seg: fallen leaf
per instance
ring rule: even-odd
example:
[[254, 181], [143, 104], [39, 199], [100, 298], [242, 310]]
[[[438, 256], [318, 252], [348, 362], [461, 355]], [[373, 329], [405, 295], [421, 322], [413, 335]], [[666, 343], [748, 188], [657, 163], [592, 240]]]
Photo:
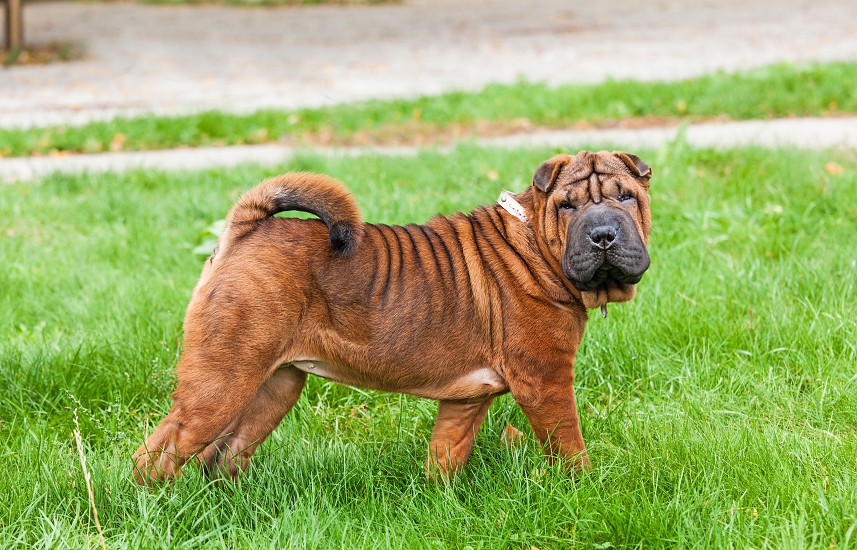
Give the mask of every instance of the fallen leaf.
[[511, 447], [515, 447], [523, 441], [524, 437], [524, 433], [514, 427], [511, 423], [507, 423], [507, 425], [503, 431], [501, 435], [501, 439], [507, 446]]
[[109, 144], [110, 151], [117, 152], [122, 150], [127, 139], [122, 133], [116, 133], [112, 138]]
[[836, 162], [829, 162], [824, 165], [824, 169], [828, 174], [833, 175], [838, 175], [844, 173], [844, 168]]

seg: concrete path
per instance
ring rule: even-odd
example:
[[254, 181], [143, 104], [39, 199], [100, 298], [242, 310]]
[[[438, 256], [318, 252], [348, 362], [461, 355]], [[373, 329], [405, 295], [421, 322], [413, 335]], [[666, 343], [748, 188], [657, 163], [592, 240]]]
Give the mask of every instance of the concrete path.
[[522, 77], [554, 84], [600, 81], [608, 77], [641, 79], [676, 79], [720, 69], [735, 70], [780, 61], [857, 59], [857, 0], [604, 0], [597, 2], [575, 0], [406, 0], [401, 5], [244, 8], [224, 6], [179, 6], [108, 2], [36, 2], [26, 5], [26, 38], [33, 42], [56, 40], [82, 42], [88, 53], [83, 61], [39, 67], [0, 68], [0, 127], [74, 123], [144, 112], [172, 113], [214, 108], [243, 112], [263, 107], [289, 108], [363, 99], [432, 94], [454, 89], [477, 89], [490, 82], [510, 82]]
[[[363, 154], [414, 155], [418, 149], [411, 147], [385, 148], [332, 148], [298, 149], [276, 145], [244, 146], [80, 155], [62, 157], [0, 158], [0, 181], [10, 182], [31, 180], [57, 172], [100, 172], [142, 168], [162, 170], [194, 170], [250, 163], [273, 165], [284, 162], [297, 152], [306, 151], [329, 155], [359, 155]], [[687, 126], [685, 136], [689, 144], [696, 147], [726, 147], [752, 145], [815, 148], [839, 146], [857, 148], [857, 118], [819, 119], [808, 118], [704, 124]], [[563, 147], [572, 152], [580, 148], [622, 148], [633, 150], [658, 147], [665, 142], [676, 138], [679, 128], [646, 128], [579, 131], [557, 131], [474, 140], [480, 145], [505, 147], [538, 146]]]

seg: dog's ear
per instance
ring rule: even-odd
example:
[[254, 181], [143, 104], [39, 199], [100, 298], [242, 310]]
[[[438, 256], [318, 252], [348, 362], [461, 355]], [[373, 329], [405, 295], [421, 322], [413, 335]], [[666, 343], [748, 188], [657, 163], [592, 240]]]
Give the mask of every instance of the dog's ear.
[[568, 155], [557, 155], [542, 163], [537, 169], [533, 177], [532, 185], [544, 192], [548, 192], [551, 188], [559, 175], [562, 168], [569, 160]]
[[631, 171], [634, 175], [648, 179], [650, 179], [652, 175], [652, 168], [635, 155], [620, 151], [614, 151], [613, 154], [623, 162]]

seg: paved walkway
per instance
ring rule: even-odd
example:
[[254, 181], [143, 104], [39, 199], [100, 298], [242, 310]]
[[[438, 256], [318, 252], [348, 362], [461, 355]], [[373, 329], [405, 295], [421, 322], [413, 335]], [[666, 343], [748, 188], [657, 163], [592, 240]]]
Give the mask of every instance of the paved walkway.
[[[58, 171], [71, 173], [85, 171], [94, 172], [119, 171], [131, 168], [144, 168], [162, 170], [188, 170], [232, 166], [244, 163], [271, 165], [282, 163], [299, 151], [309, 151], [329, 155], [359, 155], [363, 154], [414, 155], [417, 150], [411, 147], [370, 148], [321, 148], [300, 150], [280, 145], [259, 145], [141, 152], [109, 153], [60, 157], [0, 158], [0, 181], [12, 182], [32, 180]], [[698, 147], [726, 147], [747, 145], [788, 146], [811, 148], [840, 146], [857, 148], [857, 118], [810, 119], [784, 119], [769, 121], [749, 121], [692, 125], [687, 127], [685, 137], [690, 145]], [[573, 152], [580, 148], [622, 148], [633, 150], [658, 147], [668, 141], [676, 138], [679, 128], [647, 128], [634, 130], [617, 129], [582, 131], [559, 131], [517, 135], [475, 140], [478, 144], [504, 147], [531, 146], [563, 147]]]
[[73, 123], [143, 112], [171, 113], [216, 108], [242, 112], [264, 107], [289, 108], [363, 99], [432, 94], [453, 89], [476, 89], [490, 82], [510, 82], [521, 77], [555, 84], [600, 81], [608, 77], [643, 79], [676, 79], [720, 69], [735, 70], [779, 61], [857, 59], [857, 0], [604, 0], [597, 2], [575, 0], [404, 0], [401, 5], [244, 8], [221, 6], [179, 6], [108, 2], [34, 2], [26, 6], [26, 38], [34, 42], [54, 40], [82, 42], [88, 53], [83, 61], [40, 67], [0, 68], [0, 127]]

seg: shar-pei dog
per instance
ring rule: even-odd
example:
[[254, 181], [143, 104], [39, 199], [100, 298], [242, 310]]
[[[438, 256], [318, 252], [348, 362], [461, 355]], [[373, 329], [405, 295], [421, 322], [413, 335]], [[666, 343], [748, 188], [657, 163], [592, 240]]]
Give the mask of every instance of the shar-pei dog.
[[[140, 484], [173, 477], [189, 459], [200, 462], [206, 471], [236, 475], [297, 401], [309, 373], [352, 386], [404, 393], [440, 401], [425, 466], [433, 476], [450, 475], [465, 465], [478, 430], [494, 398], [509, 391], [522, 408], [550, 460], [561, 459], [571, 471], [589, 466], [573, 391], [574, 362], [590, 309], [630, 300], [650, 262], [647, 247], [651, 224], [648, 191], [651, 168], [636, 156], [622, 152], [557, 155], [537, 167], [530, 187], [518, 194], [504, 192], [496, 204], [478, 207], [469, 214], [438, 215], [423, 225], [388, 226], [363, 223], [356, 201], [339, 181], [325, 175], [290, 173], [266, 180], [243, 195], [228, 213], [225, 229], [192, 294], [184, 322], [184, 341], [171, 410], [135, 455], [135, 475]], [[294, 210], [312, 213], [320, 219], [280, 218], [273, 214]]]

